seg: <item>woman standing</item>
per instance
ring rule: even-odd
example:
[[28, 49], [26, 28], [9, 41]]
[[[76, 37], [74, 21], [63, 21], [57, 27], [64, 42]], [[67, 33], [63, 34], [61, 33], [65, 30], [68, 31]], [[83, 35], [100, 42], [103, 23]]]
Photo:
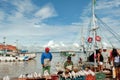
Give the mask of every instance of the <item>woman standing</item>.
[[113, 66], [114, 68], [115, 66], [116, 77], [118, 80], [120, 68], [120, 57], [118, 52], [117, 49], [113, 48], [112, 52], [111, 53], [111, 58]]
[[97, 57], [97, 59], [99, 71], [102, 71], [103, 69], [103, 60], [102, 49], [98, 49], [100, 50], [96, 51]]

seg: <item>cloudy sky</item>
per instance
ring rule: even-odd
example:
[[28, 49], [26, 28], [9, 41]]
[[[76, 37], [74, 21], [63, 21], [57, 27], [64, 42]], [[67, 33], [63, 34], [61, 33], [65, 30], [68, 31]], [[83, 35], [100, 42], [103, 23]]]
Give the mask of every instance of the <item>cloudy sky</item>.
[[[92, 0], [0, 0], [0, 40], [1, 44], [3, 41], [3, 37], [6, 37], [6, 43], [9, 44], [14, 44], [18, 39], [18, 43], [24, 45], [29, 45], [46, 46], [50, 45], [59, 46], [74, 45], [78, 46], [77, 45], [76, 43], [80, 44], [80, 39], [82, 32], [81, 28], [82, 29], [88, 26], [91, 18], [91, 8]], [[96, 0], [95, 12], [98, 17], [104, 22], [107, 24], [118, 33], [120, 33], [120, 0]], [[87, 33], [85, 29], [82, 34]], [[85, 36], [87, 35], [82, 35]]]

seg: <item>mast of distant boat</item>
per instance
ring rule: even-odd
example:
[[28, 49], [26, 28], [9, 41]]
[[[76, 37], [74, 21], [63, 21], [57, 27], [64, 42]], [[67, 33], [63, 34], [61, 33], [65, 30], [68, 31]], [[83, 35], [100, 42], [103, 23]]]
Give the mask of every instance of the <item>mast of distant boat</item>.
[[82, 52], [85, 53], [84, 41], [83, 32], [83, 27], [80, 28], [82, 28], [81, 31], [81, 42]]

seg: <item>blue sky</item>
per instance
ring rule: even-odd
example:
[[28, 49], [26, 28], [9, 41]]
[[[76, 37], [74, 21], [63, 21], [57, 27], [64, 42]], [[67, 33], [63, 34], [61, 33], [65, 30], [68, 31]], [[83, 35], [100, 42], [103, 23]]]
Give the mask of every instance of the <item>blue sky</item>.
[[[14, 44], [17, 39], [20, 45], [27, 45], [48, 46], [46, 45], [63, 46], [72, 44], [75, 42], [80, 42], [80, 37], [81, 29], [84, 25], [84, 28], [88, 26], [90, 20], [91, 12], [91, 4], [92, 0], [0, 0], [0, 40], [1, 44], [3, 41], [3, 37], [6, 37], [6, 43], [9, 44]], [[117, 29], [116, 32], [119, 33], [120, 33], [119, 27], [120, 25], [120, 0], [96, 0], [96, 7], [95, 11], [96, 15], [100, 18], [113, 29]]]

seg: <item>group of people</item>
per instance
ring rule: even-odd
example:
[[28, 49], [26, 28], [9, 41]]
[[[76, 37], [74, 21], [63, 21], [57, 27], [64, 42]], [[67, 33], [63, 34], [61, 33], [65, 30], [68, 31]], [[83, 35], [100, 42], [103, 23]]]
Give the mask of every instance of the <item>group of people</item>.
[[[50, 48], [46, 47], [45, 50], [46, 51], [41, 54], [41, 61], [43, 73], [43, 75], [46, 70], [47, 70], [50, 75], [50, 63], [52, 59], [52, 53], [50, 52]], [[71, 60], [71, 56], [69, 56], [68, 55], [67, 60], [64, 64], [64, 69], [67, 69], [72, 70], [73, 66], [73, 62]]]
[[[107, 61], [112, 67], [110, 68], [115, 68], [115, 76], [114, 74], [115, 77], [114, 78], [118, 79], [119, 78], [120, 80], [120, 55], [117, 49], [115, 48], [114, 47], [110, 53], [109, 53], [108, 57], [108, 61]], [[98, 58], [97, 58], [99, 70], [103, 70], [103, 57], [101, 53], [102, 53], [102, 49], [99, 49], [97, 54]]]
[[[116, 78], [120, 76], [120, 55], [116, 48], [111, 49], [113, 50], [106, 56], [108, 57], [107, 62], [108, 63], [113, 67], [115, 68], [116, 76]], [[96, 55], [94, 55], [94, 52], [89, 58], [89, 59], [91, 62], [95, 62], [94, 61], [95, 58], [98, 65], [98, 67], [99, 69], [97, 70], [102, 71], [103, 69], [103, 64], [105, 60], [104, 59], [105, 56], [103, 56], [102, 51], [102, 49], [98, 49], [97, 51], [96, 49]]]
[[[108, 61], [106, 62], [110, 63], [114, 68], [115, 66], [116, 73], [116, 77], [120, 76], [120, 55], [117, 50], [118, 49], [113, 48], [112, 52], [111, 50], [109, 57], [108, 55]], [[43, 72], [46, 70], [48, 70], [49, 75], [50, 73], [50, 63], [52, 59], [52, 53], [50, 52], [50, 48], [46, 47], [48, 48], [45, 48], [45, 52], [42, 53], [41, 58], [41, 63], [43, 68]], [[89, 58], [91, 59], [96, 58], [96, 61], [98, 64], [99, 71], [103, 70], [103, 66], [104, 58], [102, 54], [102, 49], [98, 49], [97, 51], [96, 49], [96, 56], [95, 54], [93, 58]], [[73, 62], [71, 60], [71, 56], [68, 56], [67, 58], [67, 62], [66, 60], [64, 64], [64, 69], [69, 69], [71, 71], [73, 67]]]
[[94, 55], [94, 52], [93, 54], [89, 56], [89, 60], [87, 61], [92, 62], [94, 62], [96, 59], [96, 62], [98, 66], [99, 70], [98, 68], [99, 71], [103, 70], [103, 64], [104, 58], [102, 54], [102, 49], [97, 49]]

